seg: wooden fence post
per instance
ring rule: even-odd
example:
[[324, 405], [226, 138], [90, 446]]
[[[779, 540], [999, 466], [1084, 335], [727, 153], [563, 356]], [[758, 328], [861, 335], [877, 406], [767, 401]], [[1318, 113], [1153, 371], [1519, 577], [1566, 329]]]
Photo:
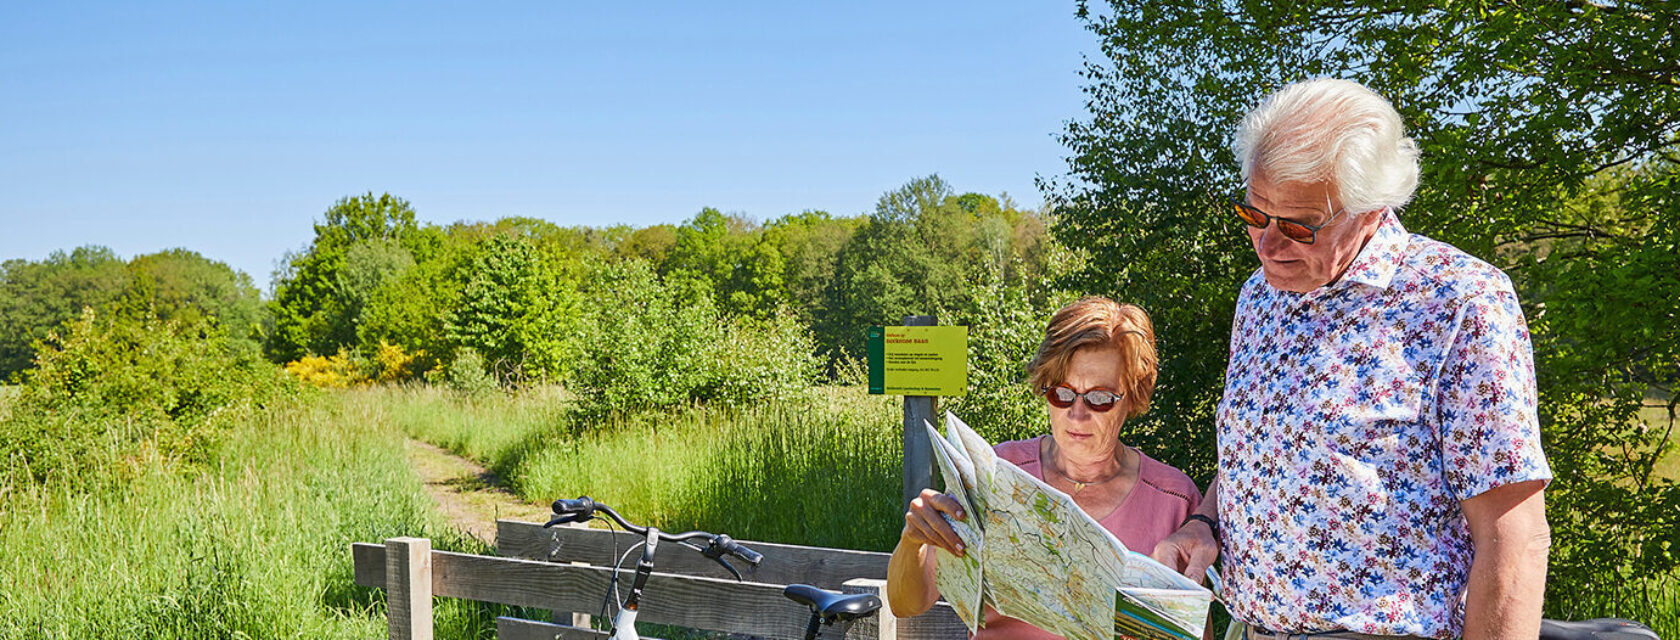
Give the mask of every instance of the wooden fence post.
[[385, 562], [389, 637], [393, 640], [433, 640], [431, 545], [429, 539], [423, 538], [400, 537], [387, 539], [385, 543]]
[[[900, 511], [907, 509], [909, 502], [920, 494], [922, 490], [933, 486], [933, 475], [932, 444], [928, 439], [924, 425], [924, 421], [938, 425], [933, 419], [937, 410], [937, 396], [905, 396], [903, 417], [903, 498]], [[935, 316], [906, 316], [903, 321], [905, 326], [936, 326]]]
[[887, 604], [886, 580], [867, 578], [855, 578], [845, 582], [842, 587], [842, 591], [847, 594], [866, 593], [876, 595], [883, 603], [875, 617], [858, 620], [857, 636], [869, 640], [897, 640], [897, 620]]

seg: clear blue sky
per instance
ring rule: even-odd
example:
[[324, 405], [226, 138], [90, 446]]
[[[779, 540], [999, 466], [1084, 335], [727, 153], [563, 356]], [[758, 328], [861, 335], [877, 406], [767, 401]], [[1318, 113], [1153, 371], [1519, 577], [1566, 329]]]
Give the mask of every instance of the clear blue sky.
[[880, 193], [934, 172], [962, 191], [1007, 192], [1024, 206], [1041, 204], [1033, 177], [1061, 174], [1066, 153], [1054, 136], [1084, 111], [1078, 70], [1096, 40], [1074, 19], [1072, 2], [584, 2], [539, 3], [174, 2], [88, 4], [69, 2], [10, 3], [0, 20], [0, 259], [41, 259], [53, 250], [99, 243], [126, 257], [179, 246], [231, 264], [266, 288], [275, 259], [307, 244], [323, 211], [344, 195], [389, 192], [410, 201], [423, 221], [489, 220], [521, 214], [569, 226], [681, 222], [706, 205], [764, 220], [811, 208], [847, 216], [871, 210]]

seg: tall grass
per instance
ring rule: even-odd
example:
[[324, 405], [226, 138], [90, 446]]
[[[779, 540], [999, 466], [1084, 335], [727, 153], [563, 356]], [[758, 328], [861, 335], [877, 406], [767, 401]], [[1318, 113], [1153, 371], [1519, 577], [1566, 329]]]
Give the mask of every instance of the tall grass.
[[867, 396], [860, 387], [819, 389], [800, 401], [743, 409], [690, 408], [680, 412], [630, 417], [583, 427], [566, 423], [564, 397], [550, 391], [512, 397], [468, 398], [427, 387], [362, 391], [388, 406], [399, 425], [412, 435], [481, 461], [507, 479], [519, 495], [536, 503], [586, 494], [613, 506], [631, 520], [670, 529], [702, 528], [746, 539], [869, 550], [890, 550], [900, 529], [901, 416], [897, 397]]
[[[380, 637], [385, 630], [383, 592], [354, 586], [348, 544], [402, 535], [431, 536], [441, 548], [484, 551], [441, 524], [403, 454], [403, 437], [373, 405], [346, 403], [351, 398], [313, 394], [262, 412], [236, 427], [207, 470], [190, 475], [155, 464], [142, 470], [133, 481], [95, 494], [51, 486], [26, 486], [0, 501], [0, 637], [11, 638], [287, 638]], [[445, 601], [439, 610], [438, 625], [441, 637], [490, 637], [494, 611], [472, 603]]]
[[[534, 502], [587, 494], [616, 507], [628, 518], [670, 529], [702, 528], [748, 539], [871, 550], [889, 550], [903, 522], [899, 514], [900, 416], [897, 397], [867, 396], [858, 388], [824, 389], [807, 403], [737, 411], [694, 408], [675, 414], [639, 417], [583, 428], [567, 424], [565, 395], [549, 389], [517, 396], [463, 397], [439, 389], [415, 388], [362, 391], [370, 402], [387, 406], [397, 424], [410, 434], [481, 461], [509, 480], [520, 495]], [[1638, 585], [1552, 585], [1550, 611], [1572, 619], [1614, 615], [1638, 620], [1656, 628], [1661, 637], [1680, 638], [1680, 576], [1656, 576]]]

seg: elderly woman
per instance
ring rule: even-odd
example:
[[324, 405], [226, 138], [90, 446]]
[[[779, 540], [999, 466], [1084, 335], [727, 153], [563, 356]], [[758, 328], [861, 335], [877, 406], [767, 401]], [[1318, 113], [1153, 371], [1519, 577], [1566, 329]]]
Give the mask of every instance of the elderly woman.
[[[996, 445], [996, 454], [1071, 496], [1080, 507], [1132, 549], [1149, 550], [1174, 531], [1198, 506], [1200, 491], [1184, 473], [1119, 442], [1118, 433], [1125, 420], [1145, 413], [1158, 374], [1152, 324], [1142, 309], [1093, 296], [1065, 306], [1055, 314], [1029, 367], [1031, 385], [1047, 400], [1050, 435]], [[936, 546], [958, 555], [964, 551], [942, 513], [956, 519], [967, 518], [953, 497], [927, 489], [909, 505], [904, 528], [889, 565], [888, 599], [895, 616], [914, 616], [929, 609], [940, 595], [934, 585]], [[1051, 638], [1056, 636], [1018, 620], [1004, 617], [988, 607], [978, 638]]]

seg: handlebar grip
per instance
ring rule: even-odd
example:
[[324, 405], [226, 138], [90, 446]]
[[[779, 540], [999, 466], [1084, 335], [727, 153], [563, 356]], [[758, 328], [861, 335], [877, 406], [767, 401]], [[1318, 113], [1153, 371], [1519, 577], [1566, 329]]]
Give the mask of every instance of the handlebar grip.
[[550, 527], [560, 524], [588, 521], [593, 518], [598, 505], [590, 498], [585, 495], [574, 500], [562, 499], [555, 501], [552, 506], [553, 516], [544, 527]]
[[735, 544], [731, 550], [733, 554], [752, 565], [756, 566], [760, 564], [763, 559], [762, 554], [739, 544]]

